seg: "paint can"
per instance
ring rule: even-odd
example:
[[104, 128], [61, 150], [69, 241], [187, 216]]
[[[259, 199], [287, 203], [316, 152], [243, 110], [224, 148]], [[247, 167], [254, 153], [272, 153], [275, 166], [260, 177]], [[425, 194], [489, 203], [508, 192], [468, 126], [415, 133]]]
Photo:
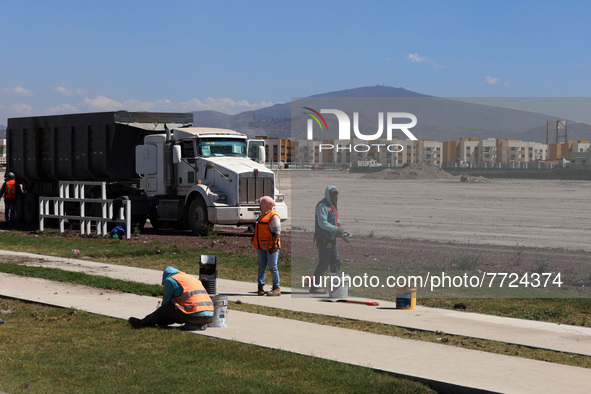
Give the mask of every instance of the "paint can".
[[347, 298], [349, 294], [349, 287], [348, 283], [345, 282], [347, 281], [341, 280], [344, 278], [344, 274], [343, 276], [337, 276], [338, 279], [339, 277], [339, 281], [332, 282], [332, 281], [329, 283], [339, 283], [339, 287], [330, 287], [329, 290], [329, 298]]
[[416, 295], [417, 289], [414, 285], [414, 283], [411, 283], [410, 286], [402, 287], [395, 287], [396, 297], [396, 309], [415, 309], [416, 305]]
[[208, 323], [208, 327], [226, 327], [227, 314], [228, 296], [224, 295], [218, 295], [216, 296], [210, 296], [212, 300], [214, 307], [214, 313], [212, 322]]

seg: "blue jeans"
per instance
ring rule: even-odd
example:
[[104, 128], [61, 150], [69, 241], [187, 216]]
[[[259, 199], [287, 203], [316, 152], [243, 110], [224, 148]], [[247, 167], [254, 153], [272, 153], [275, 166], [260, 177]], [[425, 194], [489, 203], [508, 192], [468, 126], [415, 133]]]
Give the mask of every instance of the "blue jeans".
[[275, 253], [271, 253], [269, 248], [268, 250], [257, 249], [258, 273], [258, 285], [265, 285], [265, 274], [267, 266], [268, 266], [272, 276], [273, 287], [280, 287], [280, 279], [278, 269], [278, 263], [279, 249]]

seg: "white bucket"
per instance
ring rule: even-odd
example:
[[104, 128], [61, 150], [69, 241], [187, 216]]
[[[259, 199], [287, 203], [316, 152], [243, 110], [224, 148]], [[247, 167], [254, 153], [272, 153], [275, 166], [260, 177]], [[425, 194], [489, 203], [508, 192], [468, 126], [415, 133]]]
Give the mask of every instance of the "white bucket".
[[227, 314], [228, 296], [222, 295], [218, 295], [216, 296], [211, 296], [212, 301], [214, 306], [214, 313], [212, 322], [208, 323], [208, 327], [225, 327], [226, 325]]
[[332, 288], [329, 291], [329, 298], [346, 298], [348, 297], [348, 293], [349, 287], [347, 283], [340, 283], [342, 284], [338, 287]]

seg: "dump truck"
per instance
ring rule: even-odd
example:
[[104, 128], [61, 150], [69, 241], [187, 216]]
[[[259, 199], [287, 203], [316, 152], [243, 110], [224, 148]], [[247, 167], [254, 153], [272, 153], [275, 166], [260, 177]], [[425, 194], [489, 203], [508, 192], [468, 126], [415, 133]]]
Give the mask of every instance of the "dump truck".
[[[195, 234], [205, 234], [214, 224], [233, 225], [252, 225], [260, 214], [259, 199], [266, 195], [274, 197], [277, 212], [283, 221], [289, 215], [283, 194], [276, 188], [274, 172], [251, 159], [247, 155], [248, 136], [228, 129], [193, 127], [192, 113], [109, 112], [15, 118], [8, 119], [7, 133], [7, 171], [12, 171], [23, 188], [23, 219], [31, 224], [39, 218], [39, 198], [58, 196], [60, 181], [93, 182], [106, 182], [106, 198], [131, 201], [131, 219], [142, 228], [148, 218], [154, 228], [171, 227], [189, 229]], [[89, 198], [101, 198], [101, 192], [94, 187], [86, 187], [85, 192]], [[77, 209], [75, 204], [70, 204], [72, 210]]]

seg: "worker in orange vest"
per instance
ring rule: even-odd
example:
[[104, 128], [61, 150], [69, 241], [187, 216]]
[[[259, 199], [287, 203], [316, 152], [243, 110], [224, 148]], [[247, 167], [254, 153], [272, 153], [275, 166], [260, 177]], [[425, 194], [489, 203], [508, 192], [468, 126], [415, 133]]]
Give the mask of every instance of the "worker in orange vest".
[[11, 224], [15, 223], [17, 219], [17, 199], [21, 196], [22, 192], [20, 186], [16, 182], [14, 173], [8, 172], [5, 177], [5, 181], [0, 190], [0, 199], [4, 195], [5, 207], [5, 221]]
[[213, 302], [199, 279], [170, 266], [164, 269], [162, 283], [164, 290], [162, 304], [152, 313], [141, 319], [131, 317], [127, 320], [133, 328], [153, 327], [155, 326], [164, 327], [176, 323], [180, 324], [184, 323], [182, 329], [191, 331], [198, 330], [205, 330], [208, 323], [212, 322], [213, 318], [214, 310]]
[[280, 279], [278, 269], [278, 259], [280, 247], [280, 241], [281, 225], [280, 218], [274, 210], [275, 203], [272, 197], [264, 196], [260, 200], [260, 205], [261, 213], [255, 225], [254, 235], [251, 243], [257, 250], [258, 274], [258, 285], [257, 294], [261, 296], [265, 295], [264, 287], [265, 281], [265, 274], [267, 265], [271, 272], [273, 285], [272, 290], [265, 294], [269, 296], [278, 296], [281, 294], [280, 287]]

